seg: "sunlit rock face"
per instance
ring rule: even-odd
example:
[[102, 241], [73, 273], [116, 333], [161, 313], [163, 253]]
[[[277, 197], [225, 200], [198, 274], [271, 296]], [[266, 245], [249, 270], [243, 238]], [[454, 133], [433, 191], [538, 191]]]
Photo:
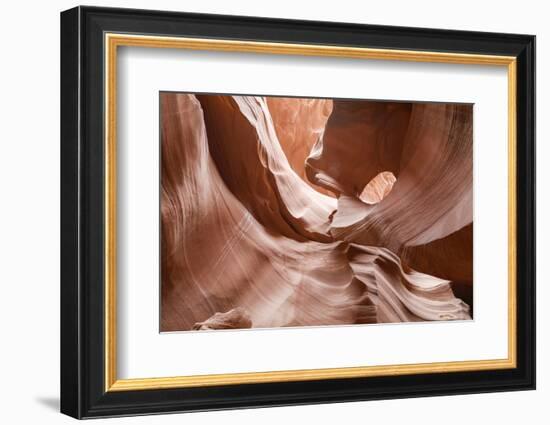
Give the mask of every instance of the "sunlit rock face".
[[386, 171], [380, 173], [373, 178], [365, 187], [359, 196], [359, 199], [364, 202], [370, 204], [374, 204], [379, 202], [387, 196], [393, 187], [396, 180], [395, 175], [391, 172]]
[[332, 192], [315, 185], [306, 177], [305, 165], [314, 145], [323, 137], [327, 121], [332, 112], [333, 104], [332, 99], [310, 99], [275, 97], [267, 97], [266, 99], [280, 145], [292, 169], [307, 183], [322, 193], [335, 197]]
[[193, 330], [205, 330], [228, 329], [237, 329], [250, 328], [252, 324], [250, 317], [247, 311], [241, 307], [237, 307], [227, 312], [223, 313], [218, 312], [203, 322], [198, 322], [193, 326]]
[[161, 93], [161, 288], [161, 331], [229, 329], [471, 319], [472, 266], [472, 106], [362, 101]]

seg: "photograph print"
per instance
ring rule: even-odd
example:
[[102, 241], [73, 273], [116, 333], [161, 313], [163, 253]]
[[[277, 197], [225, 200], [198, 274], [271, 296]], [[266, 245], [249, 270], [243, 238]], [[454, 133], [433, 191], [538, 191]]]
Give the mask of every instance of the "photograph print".
[[473, 105], [469, 104], [164, 92], [160, 92], [160, 153], [161, 293], [160, 332], [320, 326], [467, 320], [473, 319]]

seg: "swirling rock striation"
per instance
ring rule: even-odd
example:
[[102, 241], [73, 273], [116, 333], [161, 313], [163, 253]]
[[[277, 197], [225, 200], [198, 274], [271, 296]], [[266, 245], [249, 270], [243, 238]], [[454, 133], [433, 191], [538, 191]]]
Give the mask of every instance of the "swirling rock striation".
[[[298, 99], [161, 93], [161, 147], [162, 151], [161, 202], [161, 331], [328, 325], [459, 319], [470, 319], [470, 307], [452, 293], [455, 280], [471, 289], [471, 274], [452, 264], [459, 250], [467, 266], [468, 252], [463, 254], [471, 233], [471, 178], [468, 174], [468, 154], [472, 160], [467, 108], [379, 102], [346, 102], [317, 99]], [[461, 187], [452, 177], [463, 176]]]

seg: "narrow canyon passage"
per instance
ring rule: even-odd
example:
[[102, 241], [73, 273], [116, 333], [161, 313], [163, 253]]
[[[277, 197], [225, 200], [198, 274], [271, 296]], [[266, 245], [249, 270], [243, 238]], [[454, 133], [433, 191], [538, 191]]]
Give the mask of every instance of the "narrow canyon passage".
[[469, 319], [472, 313], [472, 105], [212, 95], [161, 93], [161, 331], [308, 326]]

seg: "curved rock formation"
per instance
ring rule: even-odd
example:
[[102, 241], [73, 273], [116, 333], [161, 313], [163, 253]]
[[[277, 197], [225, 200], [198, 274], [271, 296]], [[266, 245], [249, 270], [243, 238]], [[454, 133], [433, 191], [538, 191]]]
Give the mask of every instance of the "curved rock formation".
[[314, 190], [293, 172], [279, 142], [264, 97], [197, 96], [202, 106], [208, 135], [208, 141], [213, 158], [220, 173], [229, 189], [263, 226], [283, 235], [301, 240], [310, 239], [321, 241], [330, 241], [328, 217], [336, 208], [335, 200]]
[[323, 136], [327, 121], [332, 112], [333, 104], [332, 99], [311, 99], [276, 97], [267, 97], [266, 99], [279, 142], [288, 160], [291, 167], [301, 178], [318, 191], [330, 196], [335, 196], [332, 192], [314, 184], [306, 178], [306, 161], [313, 147]]
[[412, 108], [410, 103], [334, 100], [333, 109], [323, 136], [313, 148], [306, 162], [306, 172], [309, 180], [338, 194], [355, 197], [359, 196], [367, 184], [379, 173], [387, 171], [399, 176], [401, 157], [404, 138], [407, 132]]
[[[460, 272], [446, 278], [447, 268], [429, 275], [431, 251], [452, 253], [453, 246], [468, 243], [460, 228], [450, 231], [462, 222], [466, 203], [452, 212], [440, 211], [441, 205], [432, 205], [424, 211], [430, 220], [414, 210], [409, 217], [420, 221], [414, 232], [382, 227], [386, 215], [398, 225], [408, 226], [387, 206], [400, 185], [425, 201], [431, 198], [406, 183], [419, 169], [404, 159], [404, 154], [412, 158], [439, 134], [456, 137], [455, 108], [431, 111], [430, 119], [445, 119], [438, 133], [417, 122], [427, 113], [409, 104], [365, 102], [359, 110], [334, 102], [322, 100], [205, 95], [161, 93], [161, 138], [162, 160], [161, 193], [161, 331], [351, 324], [433, 320], [469, 319], [469, 306], [453, 294], [454, 277], [467, 280]], [[455, 166], [448, 158], [461, 153], [441, 140], [437, 146], [450, 152], [433, 154], [433, 160], [445, 163], [422, 169], [432, 172]], [[354, 131], [344, 129], [345, 121], [364, 136], [364, 131], [382, 120], [384, 127], [367, 131], [371, 136], [357, 142]], [[369, 184], [382, 171], [391, 171], [397, 178], [391, 189], [389, 173]], [[413, 199], [405, 198], [405, 205], [416, 205]], [[367, 123], [358, 123], [366, 112]], [[376, 155], [371, 168], [369, 155]], [[412, 262], [420, 266], [417, 272], [411, 266]], [[445, 191], [436, 187], [437, 197]], [[424, 191], [429, 186], [417, 181]], [[337, 138], [338, 131], [348, 139]]]
[[198, 322], [193, 326], [193, 330], [205, 330], [228, 329], [235, 329], [252, 328], [252, 322], [250, 316], [246, 310], [240, 307], [237, 307], [225, 313], [218, 312], [203, 322]]
[[[319, 184], [337, 178], [341, 194], [337, 211], [333, 218], [331, 233], [335, 238], [365, 245], [383, 246], [398, 254], [401, 258], [420, 270], [448, 279], [472, 280], [472, 272], [473, 173], [472, 105], [444, 104], [412, 104], [410, 115], [406, 118], [405, 109], [393, 109], [386, 105], [378, 115], [372, 113], [375, 106], [356, 108], [335, 101], [334, 112], [340, 109], [338, 123], [364, 119], [367, 124], [357, 127], [357, 135], [348, 129], [344, 134], [339, 129], [339, 124], [332, 130], [330, 117], [321, 147], [308, 162], [314, 164]], [[382, 200], [375, 205], [359, 202], [361, 197], [358, 193], [362, 184], [384, 168], [391, 171], [398, 178]], [[336, 162], [337, 154], [344, 136], [349, 138], [354, 153], [363, 150], [366, 159], [374, 155], [375, 161], [355, 161], [356, 167], [352, 173], [336, 175], [329, 164]], [[408, 121], [407, 130], [403, 134], [401, 121]], [[361, 139], [365, 133], [377, 135], [367, 139]], [[368, 126], [376, 129], [367, 131]], [[386, 139], [379, 134], [387, 134]], [[362, 183], [354, 185], [354, 180]]]

